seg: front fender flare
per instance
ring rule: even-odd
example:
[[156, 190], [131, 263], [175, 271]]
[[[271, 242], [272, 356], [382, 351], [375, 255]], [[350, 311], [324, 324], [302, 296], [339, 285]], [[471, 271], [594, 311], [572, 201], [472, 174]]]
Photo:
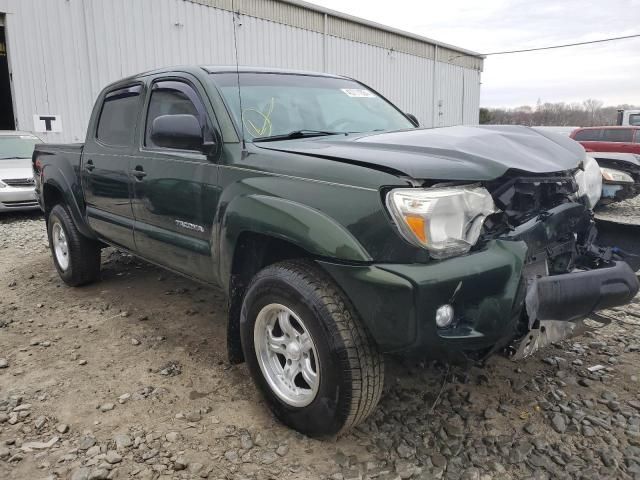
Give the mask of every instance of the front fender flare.
[[221, 223], [220, 248], [220, 279], [224, 287], [228, 288], [236, 244], [241, 234], [247, 232], [262, 234], [289, 242], [317, 257], [352, 262], [369, 262], [373, 259], [354, 236], [343, 226], [323, 212], [302, 204], [277, 197], [257, 194], [237, 197], [228, 204]]

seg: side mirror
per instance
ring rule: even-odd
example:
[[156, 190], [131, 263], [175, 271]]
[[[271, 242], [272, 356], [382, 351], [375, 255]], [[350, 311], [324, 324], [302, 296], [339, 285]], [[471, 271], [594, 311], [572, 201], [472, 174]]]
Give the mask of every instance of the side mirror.
[[405, 115], [411, 122], [415, 127], [419, 127], [420, 125], [418, 120], [416, 116], [412, 114], [408, 113], [405, 113]]
[[163, 115], [154, 119], [152, 124], [150, 137], [153, 144], [159, 147], [184, 150], [190, 150], [203, 151], [204, 141], [202, 128], [199, 121], [194, 115], [186, 114], [178, 114], [176, 115]]

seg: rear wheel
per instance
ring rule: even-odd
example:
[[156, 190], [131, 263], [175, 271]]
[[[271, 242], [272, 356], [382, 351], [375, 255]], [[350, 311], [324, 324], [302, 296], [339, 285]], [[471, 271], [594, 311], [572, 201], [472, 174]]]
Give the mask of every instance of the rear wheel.
[[366, 419], [376, 406], [382, 391], [384, 376], [383, 358], [346, 297], [326, 274], [310, 261], [287, 261], [267, 267], [256, 275], [247, 289], [241, 312], [241, 331], [243, 351], [253, 378], [264, 394], [273, 412], [282, 422], [303, 433], [313, 436], [332, 435], [349, 429]]
[[79, 232], [64, 205], [57, 204], [50, 212], [48, 220], [48, 236], [55, 267], [63, 281], [70, 286], [79, 286], [93, 282], [99, 278], [100, 270], [100, 248], [97, 242], [85, 237]]

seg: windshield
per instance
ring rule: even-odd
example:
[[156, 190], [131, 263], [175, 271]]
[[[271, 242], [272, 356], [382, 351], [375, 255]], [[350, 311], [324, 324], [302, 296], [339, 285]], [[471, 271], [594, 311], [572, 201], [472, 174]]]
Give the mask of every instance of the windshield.
[[35, 144], [41, 142], [37, 137], [24, 135], [19, 136], [0, 136], [0, 160], [20, 158], [31, 158], [33, 153]]
[[[353, 133], [407, 129], [415, 127], [403, 114], [387, 101], [361, 84], [351, 80], [336, 78], [289, 74], [253, 73], [240, 73], [244, 132], [247, 140], [288, 134], [302, 131], [327, 133]], [[236, 73], [219, 73], [212, 76], [235, 120], [239, 123], [240, 107]]]

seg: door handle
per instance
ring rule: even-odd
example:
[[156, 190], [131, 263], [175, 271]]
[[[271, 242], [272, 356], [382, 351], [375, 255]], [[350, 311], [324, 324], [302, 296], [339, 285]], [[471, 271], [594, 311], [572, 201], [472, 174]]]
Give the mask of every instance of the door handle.
[[85, 166], [85, 169], [90, 172], [94, 170], [95, 169], [95, 165], [94, 165], [92, 160], [88, 160]]
[[132, 175], [138, 179], [138, 180], [142, 180], [147, 174], [148, 173], [144, 172], [143, 167], [139, 165], [137, 166], [136, 166], [134, 170], [131, 171]]

